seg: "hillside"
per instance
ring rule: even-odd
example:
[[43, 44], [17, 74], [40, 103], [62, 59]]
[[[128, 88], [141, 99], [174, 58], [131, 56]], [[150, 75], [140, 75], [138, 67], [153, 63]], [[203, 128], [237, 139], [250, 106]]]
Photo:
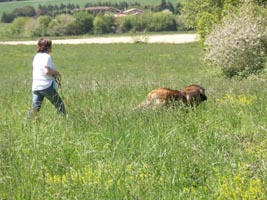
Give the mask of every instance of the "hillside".
[[[0, 5], [0, 14], [1, 16], [3, 12], [10, 12], [14, 10], [16, 8], [26, 6], [31, 6], [38, 7], [38, 5], [53, 5], [58, 4], [56, 5], [64, 4], [69, 4], [67, 3], [76, 4], [74, 5], [78, 4], [80, 7], [84, 7], [85, 4], [89, 2], [91, 3], [106, 2], [108, 1], [106, 0], [61, 0], [56, 0], [58, 1], [52, 0], [28, 0], [30, 1], [26, 1], [6, 2], [1, 2]], [[110, 0], [107, 2], [131, 2], [135, 2], [139, 3], [143, 5], [155, 5], [160, 3], [162, 1], [160, 0]], [[177, 4], [178, 0], [170, 0], [168, 1], [172, 3], [175, 5]]]

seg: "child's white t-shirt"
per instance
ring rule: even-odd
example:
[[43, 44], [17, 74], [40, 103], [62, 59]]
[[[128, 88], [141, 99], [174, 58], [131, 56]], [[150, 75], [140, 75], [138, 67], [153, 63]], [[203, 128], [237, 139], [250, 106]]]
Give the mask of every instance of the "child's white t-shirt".
[[51, 76], [46, 75], [44, 70], [47, 65], [50, 68], [55, 69], [50, 55], [47, 53], [38, 53], [34, 56], [33, 63], [33, 78], [32, 87], [32, 91], [42, 90], [46, 89], [51, 86], [54, 80], [55, 79]]

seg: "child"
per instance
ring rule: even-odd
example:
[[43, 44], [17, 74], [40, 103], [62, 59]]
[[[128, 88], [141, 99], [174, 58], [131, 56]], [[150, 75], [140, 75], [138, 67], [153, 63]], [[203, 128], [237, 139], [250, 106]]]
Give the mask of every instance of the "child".
[[33, 116], [40, 111], [42, 102], [43, 102], [45, 96], [56, 108], [58, 113], [61, 114], [66, 115], [66, 112], [64, 104], [57, 91], [57, 87], [55, 79], [61, 76], [59, 72], [55, 68], [53, 64], [52, 59], [50, 55], [52, 48], [52, 41], [47, 39], [39, 39], [37, 47], [37, 52], [33, 60], [33, 71], [32, 94], [32, 107], [29, 113], [29, 117]]

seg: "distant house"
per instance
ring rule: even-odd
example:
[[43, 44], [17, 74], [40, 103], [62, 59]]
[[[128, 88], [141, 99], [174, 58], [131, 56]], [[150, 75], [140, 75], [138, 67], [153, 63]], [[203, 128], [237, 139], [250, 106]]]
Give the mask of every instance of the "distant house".
[[137, 15], [142, 14], [145, 12], [142, 10], [134, 8], [123, 11], [122, 11], [118, 9], [113, 7], [103, 6], [99, 6], [97, 7], [89, 7], [82, 9], [74, 9], [73, 12], [85, 11], [89, 11], [93, 13], [94, 14], [102, 13], [104, 14], [113, 13], [115, 17], [120, 17], [128, 15]]
[[125, 10], [120, 13], [116, 13], [115, 16], [115, 17], [119, 18], [127, 15], [137, 15], [145, 13], [144, 12], [144, 11], [139, 9], [133, 8], [131, 9]]
[[133, 8], [131, 9], [129, 9], [122, 12], [123, 14], [128, 15], [134, 15], [143, 14], [144, 12], [144, 11], [139, 9]]
[[95, 14], [102, 13], [106, 14], [109, 13], [118, 14], [122, 12], [122, 11], [118, 9], [113, 7], [108, 7], [101, 6], [97, 7], [88, 7], [82, 10], [86, 10], [91, 12]]

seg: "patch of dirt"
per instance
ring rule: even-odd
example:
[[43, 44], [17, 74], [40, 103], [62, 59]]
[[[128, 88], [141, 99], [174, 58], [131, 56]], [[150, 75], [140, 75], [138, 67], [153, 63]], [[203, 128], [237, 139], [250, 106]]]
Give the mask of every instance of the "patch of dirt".
[[[57, 39], [53, 40], [53, 44], [100, 44], [121, 43], [171, 43], [175, 44], [184, 43], [188, 43], [198, 41], [198, 37], [197, 34], [170, 34], [166, 35], [158, 35], [130, 36], [108, 37], [83, 38], [81, 39]], [[5, 41], [1, 42], [0, 40], [0, 45], [36, 45], [38, 41]]]

